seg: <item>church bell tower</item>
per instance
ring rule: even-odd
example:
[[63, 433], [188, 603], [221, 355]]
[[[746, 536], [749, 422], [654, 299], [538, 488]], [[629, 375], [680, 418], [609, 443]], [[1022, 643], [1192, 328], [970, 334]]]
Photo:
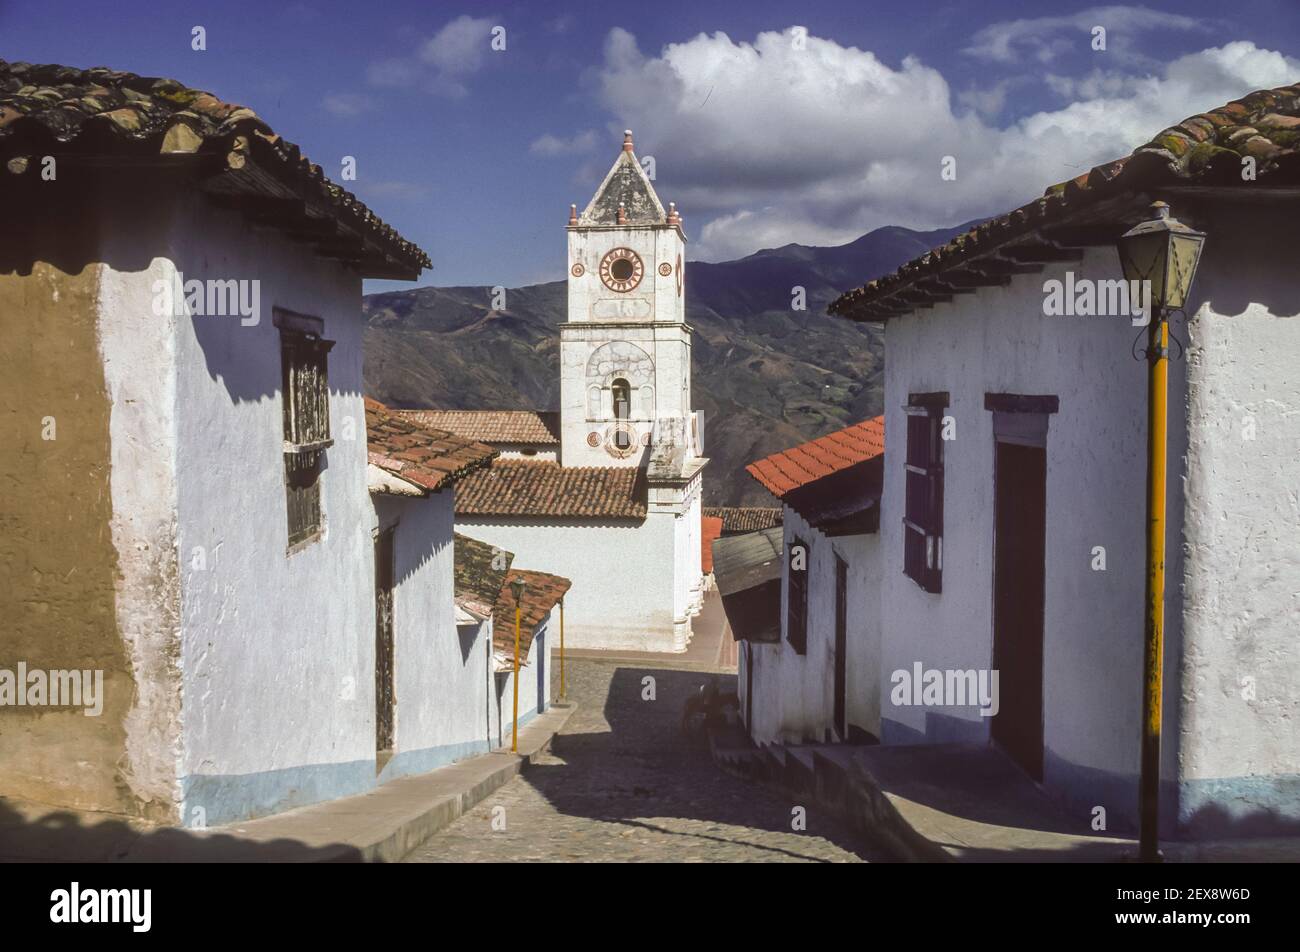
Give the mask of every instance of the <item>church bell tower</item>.
[[672, 442], [678, 460], [700, 456], [699, 424], [691, 405], [691, 330], [684, 320], [684, 236], [681, 219], [671, 204], [666, 212], [635, 153], [631, 131], [627, 131], [618, 157], [582, 214], [572, 205], [568, 225], [568, 321], [561, 326], [561, 459], [563, 466], [649, 466], [657, 445]]

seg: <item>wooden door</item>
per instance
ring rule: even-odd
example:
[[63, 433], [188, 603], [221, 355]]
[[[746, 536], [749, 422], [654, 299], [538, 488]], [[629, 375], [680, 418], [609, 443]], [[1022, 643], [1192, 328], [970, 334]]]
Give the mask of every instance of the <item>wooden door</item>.
[[840, 740], [847, 739], [847, 721], [846, 708], [847, 696], [847, 563], [837, 555], [835, 559], [835, 627], [834, 702], [833, 723]]
[[1043, 638], [1046, 472], [1046, 453], [1044, 447], [995, 442], [995, 491], [994, 666], [999, 672], [999, 710], [991, 726], [992, 738], [1035, 780], [1042, 780], [1043, 758]]
[[394, 743], [394, 546], [394, 528], [381, 531], [375, 542], [376, 596], [376, 656], [375, 675], [376, 703], [376, 747], [379, 752], [391, 751]]

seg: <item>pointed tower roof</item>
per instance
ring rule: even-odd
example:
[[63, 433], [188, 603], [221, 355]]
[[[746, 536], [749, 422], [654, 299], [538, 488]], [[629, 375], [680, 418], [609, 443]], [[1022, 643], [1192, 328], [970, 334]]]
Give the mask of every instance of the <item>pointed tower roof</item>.
[[639, 163], [633, 150], [632, 131], [626, 130], [622, 150], [592, 200], [577, 221], [578, 226], [666, 224], [667, 216], [650, 181]]

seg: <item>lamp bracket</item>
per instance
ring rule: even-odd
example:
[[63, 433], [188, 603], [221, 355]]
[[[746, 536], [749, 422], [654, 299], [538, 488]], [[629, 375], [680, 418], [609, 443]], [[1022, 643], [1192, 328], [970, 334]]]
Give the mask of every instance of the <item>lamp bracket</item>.
[[[1135, 338], [1131, 350], [1132, 357], [1138, 361], [1153, 361], [1163, 358], [1171, 360], [1180, 360], [1184, 357], [1186, 350], [1185, 344], [1173, 329], [1175, 315], [1185, 322], [1186, 316], [1182, 309], [1167, 311], [1164, 316], [1141, 330]], [[1149, 340], [1155, 337], [1154, 332], [1162, 321], [1168, 325], [1168, 337], [1171, 343], [1176, 346], [1176, 353], [1171, 353], [1171, 347], [1151, 344], [1145, 347], [1138, 347], [1144, 337]]]

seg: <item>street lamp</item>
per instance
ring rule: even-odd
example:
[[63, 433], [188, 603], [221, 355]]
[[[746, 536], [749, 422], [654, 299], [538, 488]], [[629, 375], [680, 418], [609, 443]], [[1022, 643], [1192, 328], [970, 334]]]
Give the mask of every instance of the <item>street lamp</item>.
[[1158, 845], [1160, 762], [1162, 715], [1167, 453], [1167, 387], [1169, 344], [1168, 314], [1184, 307], [1189, 295], [1206, 236], [1170, 217], [1170, 206], [1159, 201], [1152, 204], [1153, 218], [1134, 227], [1118, 239], [1118, 252], [1125, 277], [1135, 289], [1146, 285], [1149, 314], [1147, 357], [1148, 362], [1147, 569], [1145, 598], [1143, 730], [1141, 756], [1139, 861], [1160, 862], [1161, 856]]
[[517, 575], [509, 584], [515, 599], [515, 642], [514, 651], [512, 752], [517, 752], [519, 693], [521, 605], [525, 587], [525, 580]]

